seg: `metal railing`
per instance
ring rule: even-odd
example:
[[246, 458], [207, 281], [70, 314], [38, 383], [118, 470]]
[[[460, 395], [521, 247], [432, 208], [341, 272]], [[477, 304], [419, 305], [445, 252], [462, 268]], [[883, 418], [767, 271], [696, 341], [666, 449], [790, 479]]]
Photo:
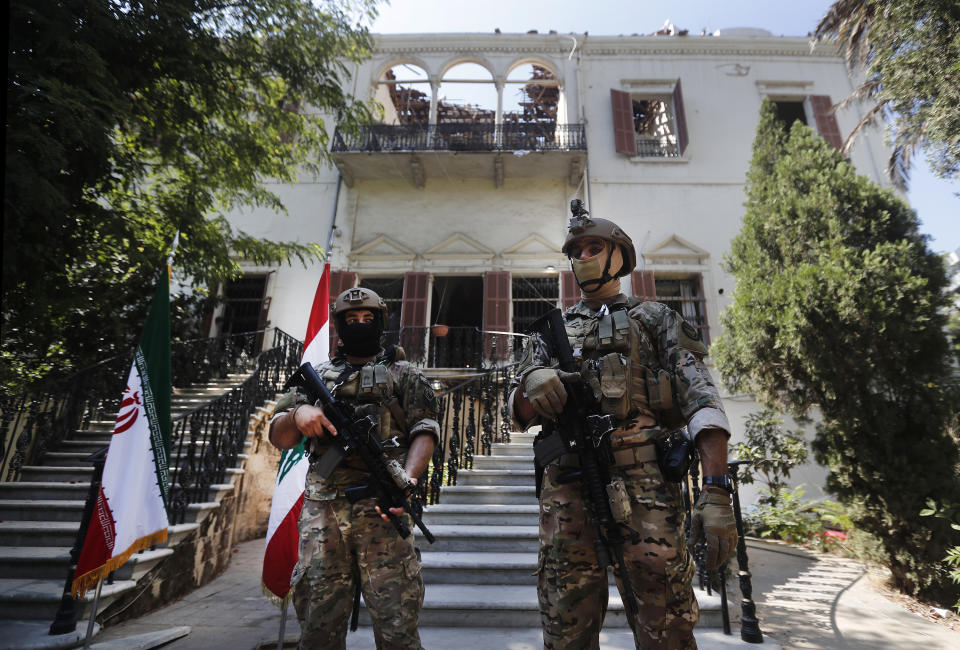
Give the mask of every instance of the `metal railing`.
[[[239, 454], [243, 453], [250, 417], [256, 408], [278, 393], [286, 380], [299, 366], [302, 353], [302, 343], [279, 329], [275, 329], [271, 348], [256, 356], [253, 372], [243, 383], [211, 401], [173, 419], [171, 460], [170, 464], [172, 487], [168, 509], [170, 524], [183, 523], [189, 505], [207, 501], [212, 487], [225, 482], [227, 470], [236, 466]], [[247, 352], [241, 346], [236, 357], [239, 361]], [[264, 332], [252, 333], [262, 337]]]
[[345, 133], [337, 129], [334, 135], [332, 152], [464, 151], [472, 152], [499, 151], [586, 151], [585, 129], [583, 124], [519, 123], [498, 124], [443, 123], [427, 125], [372, 125], [361, 128], [358, 133]]
[[[88, 428], [91, 421], [101, 420], [115, 411], [130, 369], [133, 353], [112, 357], [68, 376], [53, 384], [21, 395], [0, 394], [0, 475], [4, 481], [18, 481], [22, 466], [36, 464], [45, 452], [56, 449], [71, 432]], [[207, 338], [171, 343], [172, 378], [174, 385], [183, 386], [207, 381], [214, 377], [224, 377], [230, 372], [248, 372], [261, 346], [265, 332], [261, 331], [213, 338]]]
[[669, 158], [676, 158], [681, 157], [678, 144], [662, 140], [658, 138], [648, 138], [636, 137], [637, 156], [642, 157]]
[[474, 369], [500, 367], [517, 362], [522, 356], [526, 335], [509, 332], [484, 331], [476, 327], [435, 325], [419, 327], [404, 327], [398, 331], [385, 331], [385, 341], [402, 346], [407, 361], [424, 368], [469, 368]]

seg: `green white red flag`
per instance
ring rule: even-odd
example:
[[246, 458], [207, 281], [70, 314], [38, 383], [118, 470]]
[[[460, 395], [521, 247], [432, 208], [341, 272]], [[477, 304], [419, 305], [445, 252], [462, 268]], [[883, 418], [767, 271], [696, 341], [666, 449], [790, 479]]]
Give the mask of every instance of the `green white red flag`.
[[[303, 441], [298, 446], [283, 452], [280, 463], [269, 518], [262, 577], [263, 592], [271, 599], [284, 607], [290, 598], [290, 577], [298, 560], [299, 544], [298, 520], [302, 509], [306, 477], [309, 466], [308, 456]], [[304, 351], [301, 362], [316, 364], [326, 361], [329, 356], [329, 290], [330, 266], [326, 264], [316, 290], [304, 342]]]
[[169, 269], [161, 275], [127, 380], [107, 454], [99, 493], [74, 575], [72, 589], [75, 597], [80, 598], [103, 577], [123, 565], [132, 554], [165, 541], [168, 533], [167, 505], [170, 487], [169, 460], [171, 445], [171, 383]]

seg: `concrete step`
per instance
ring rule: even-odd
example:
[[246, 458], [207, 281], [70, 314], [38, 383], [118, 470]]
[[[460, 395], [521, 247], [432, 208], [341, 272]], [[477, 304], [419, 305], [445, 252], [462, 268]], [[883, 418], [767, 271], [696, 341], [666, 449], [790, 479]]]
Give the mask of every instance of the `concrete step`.
[[440, 504], [522, 504], [537, 503], [535, 491], [535, 486], [532, 484], [528, 486], [463, 485], [447, 486], [442, 487], [440, 497]]
[[80, 500], [81, 502], [85, 500], [90, 487], [89, 481], [59, 482], [55, 481], [37, 482], [22, 482], [0, 482], [0, 500]]
[[[70, 547], [0, 547], [0, 578], [35, 579], [65, 579], [70, 563]], [[167, 548], [158, 548], [133, 554], [125, 564], [114, 572], [114, 580], [137, 580], [161, 560], [172, 555], [174, 550]]]
[[418, 544], [424, 552], [506, 552], [510, 553], [523, 552], [536, 552], [538, 548], [538, 526], [480, 525], [430, 525], [429, 528], [437, 539], [432, 545], [418, 538]]
[[534, 467], [533, 454], [526, 455], [504, 455], [474, 456], [473, 461], [473, 470], [529, 470]]
[[529, 469], [508, 469], [504, 470], [484, 469], [460, 470], [457, 477], [457, 485], [468, 486], [528, 486], [533, 487], [535, 483], [535, 471], [531, 465]]
[[451, 584], [470, 585], [489, 584], [498, 585], [536, 585], [537, 552], [519, 553], [451, 552], [431, 551], [433, 545], [420, 543], [423, 578], [428, 591], [435, 585]]
[[[420, 625], [424, 627], [530, 628], [538, 629], [540, 625], [539, 607], [535, 585], [453, 585], [435, 584], [426, 589], [423, 609], [420, 614]], [[719, 596], [708, 596], [704, 591], [694, 590], [701, 609], [698, 629], [719, 628], [722, 624]], [[609, 588], [607, 613], [603, 625], [604, 629], [628, 628], [621, 598], [615, 586]], [[369, 616], [364, 608], [361, 613], [361, 624], [370, 625]]]
[[[65, 575], [59, 578], [47, 580], [27, 578], [8, 578], [0, 579], [0, 619], [29, 620], [43, 619], [52, 622], [60, 605]], [[134, 588], [137, 584], [131, 580], [114, 580], [113, 584], [104, 583], [101, 592], [98, 611], [102, 611], [112, 603], [115, 598], [124, 592]], [[96, 591], [92, 589], [87, 592], [79, 609], [78, 620], [83, 620], [87, 617]]]
[[491, 445], [491, 454], [503, 456], [524, 456], [529, 458], [532, 463], [533, 455], [533, 450], [532, 443], [526, 443], [513, 442], [509, 443], [495, 443]]
[[72, 547], [79, 531], [80, 524], [78, 516], [78, 521], [0, 521], [0, 546], [14, 547], [19, 546]]
[[39, 499], [5, 499], [0, 501], [0, 521], [34, 521], [75, 522], [80, 521], [85, 504], [85, 500]]
[[[92, 464], [85, 466], [25, 466], [21, 468], [21, 481], [26, 482], [89, 482], [93, 472]], [[227, 479], [232, 482], [232, 477], [243, 472], [243, 468], [226, 468]], [[171, 476], [175, 477], [180, 469], [175, 466], [170, 468]]]
[[536, 503], [512, 504], [459, 504], [442, 502], [431, 506], [425, 511], [425, 521], [428, 525], [455, 525], [459, 524], [476, 525], [538, 525], [539, 507]]

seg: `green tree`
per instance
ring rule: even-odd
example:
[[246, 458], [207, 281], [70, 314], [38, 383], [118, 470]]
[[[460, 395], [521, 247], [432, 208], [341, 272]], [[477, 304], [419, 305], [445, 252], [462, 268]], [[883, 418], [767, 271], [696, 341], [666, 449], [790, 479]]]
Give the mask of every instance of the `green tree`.
[[826, 487], [851, 508], [855, 524], [881, 539], [897, 586], [905, 591], [931, 593], [937, 586], [936, 564], [944, 556], [950, 529], [931, 519], [920, 524], [917, 515], [928, 498], [958, 502], [957, 447], [947, 428], [957, 393], [944, 326], [946, 273], [941, 259], [928, 250], [914, 213], [892, 193], [855, 174], [848, 161], [804, 125], [795, 122], [787, 137], [770, 101], [764, 101], [748, 176], [743, 227], [724, 262], [737, 281], [732, 304], [720, 318], [725, 330], [713, 349], [720, 372], [733, 390], [755, 392], [763, 403], [800, 416], [817, 406], [821, 416], [813, 446], [816, 459], [830, 469]]
[[769, 409], [764, 409], [759, 412], [749, 414], [745, 421], [745, 442], [734, 444], [733, 451], [738, 459], [751, 463], [742, 467], [739, 478], [743, 484], [750, 484], [762, 475], [762, 481], [767, 485], [767, 493], [760, 496], [760, 503], [777, 506], [792, 468], [807, 461], [808, 452], [801, 430], [792, 431], [784, 430], [782, 419]]
[[132, 347], [156, 276], [177, 230], [182, 236], [174, 266], [181, 277], [203, 287], [236, 275], [240, 259], [266, 264], [319, 258], [323, 253], [315, 243], [262, 241], [230, 227], [223, 215], [240, 206], [259, 206], [284, 211], [279, 198], [264, 187], [264, 179], [290, 183], [328, 161], [328, 138], [334, 122], [348, 127], [370, 119], [370, 107], [343, 94], [348, 64], [368, 55], [372, 42], [363, 20], [373, 16], [373, 0], [313, 2], [306, 0], [149, 0], [141, 2], [82, 0], [12, 0], [9, 8], [3, 260], [2, 382], [19, 385], [57, 370], [81, 367]]
[[942, 177], [956, 177], [960, 169], [960, 57], [960, 4], [954, 0], [836, 0], [815, 30], [815, 37], [821, 40], [837, 39], [851, 67], [864, 70], [864, 81], [845, 102], [867, 100], [873, 105], [848, 138], [845, 148], [849, 146], [862, 127], [880, 120], [887, 124], [892, 151], [888, 167], [889, 176], [903, 188], [907, 180], [912, 154], [926, 148], [932, 168]]

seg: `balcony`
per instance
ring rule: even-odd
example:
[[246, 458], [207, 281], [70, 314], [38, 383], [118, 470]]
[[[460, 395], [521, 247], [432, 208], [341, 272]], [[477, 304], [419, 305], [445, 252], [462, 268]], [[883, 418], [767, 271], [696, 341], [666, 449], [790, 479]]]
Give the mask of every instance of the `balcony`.
[[[480, 124], [451, 123], [432, 125], [371, 125], [354, 134], [347, 134], [337, 130], [334, 135], [332, 151], [335, 162], [349, 186], [358, 180], [397, 177], [406, 178], [422, 189], [428, 179], [435, 175], [463, 178], [491, 178], [499, 188], [507, 178], [564, 177], [572, 186], [579, 183], [585, 160], [586, 145], [584, 124], [561, 125], [548, 123]], [[398, 165], [398, 160], [405, 160], [408, 164]], [[430, 156], [420, 155], [430, 151]]]

